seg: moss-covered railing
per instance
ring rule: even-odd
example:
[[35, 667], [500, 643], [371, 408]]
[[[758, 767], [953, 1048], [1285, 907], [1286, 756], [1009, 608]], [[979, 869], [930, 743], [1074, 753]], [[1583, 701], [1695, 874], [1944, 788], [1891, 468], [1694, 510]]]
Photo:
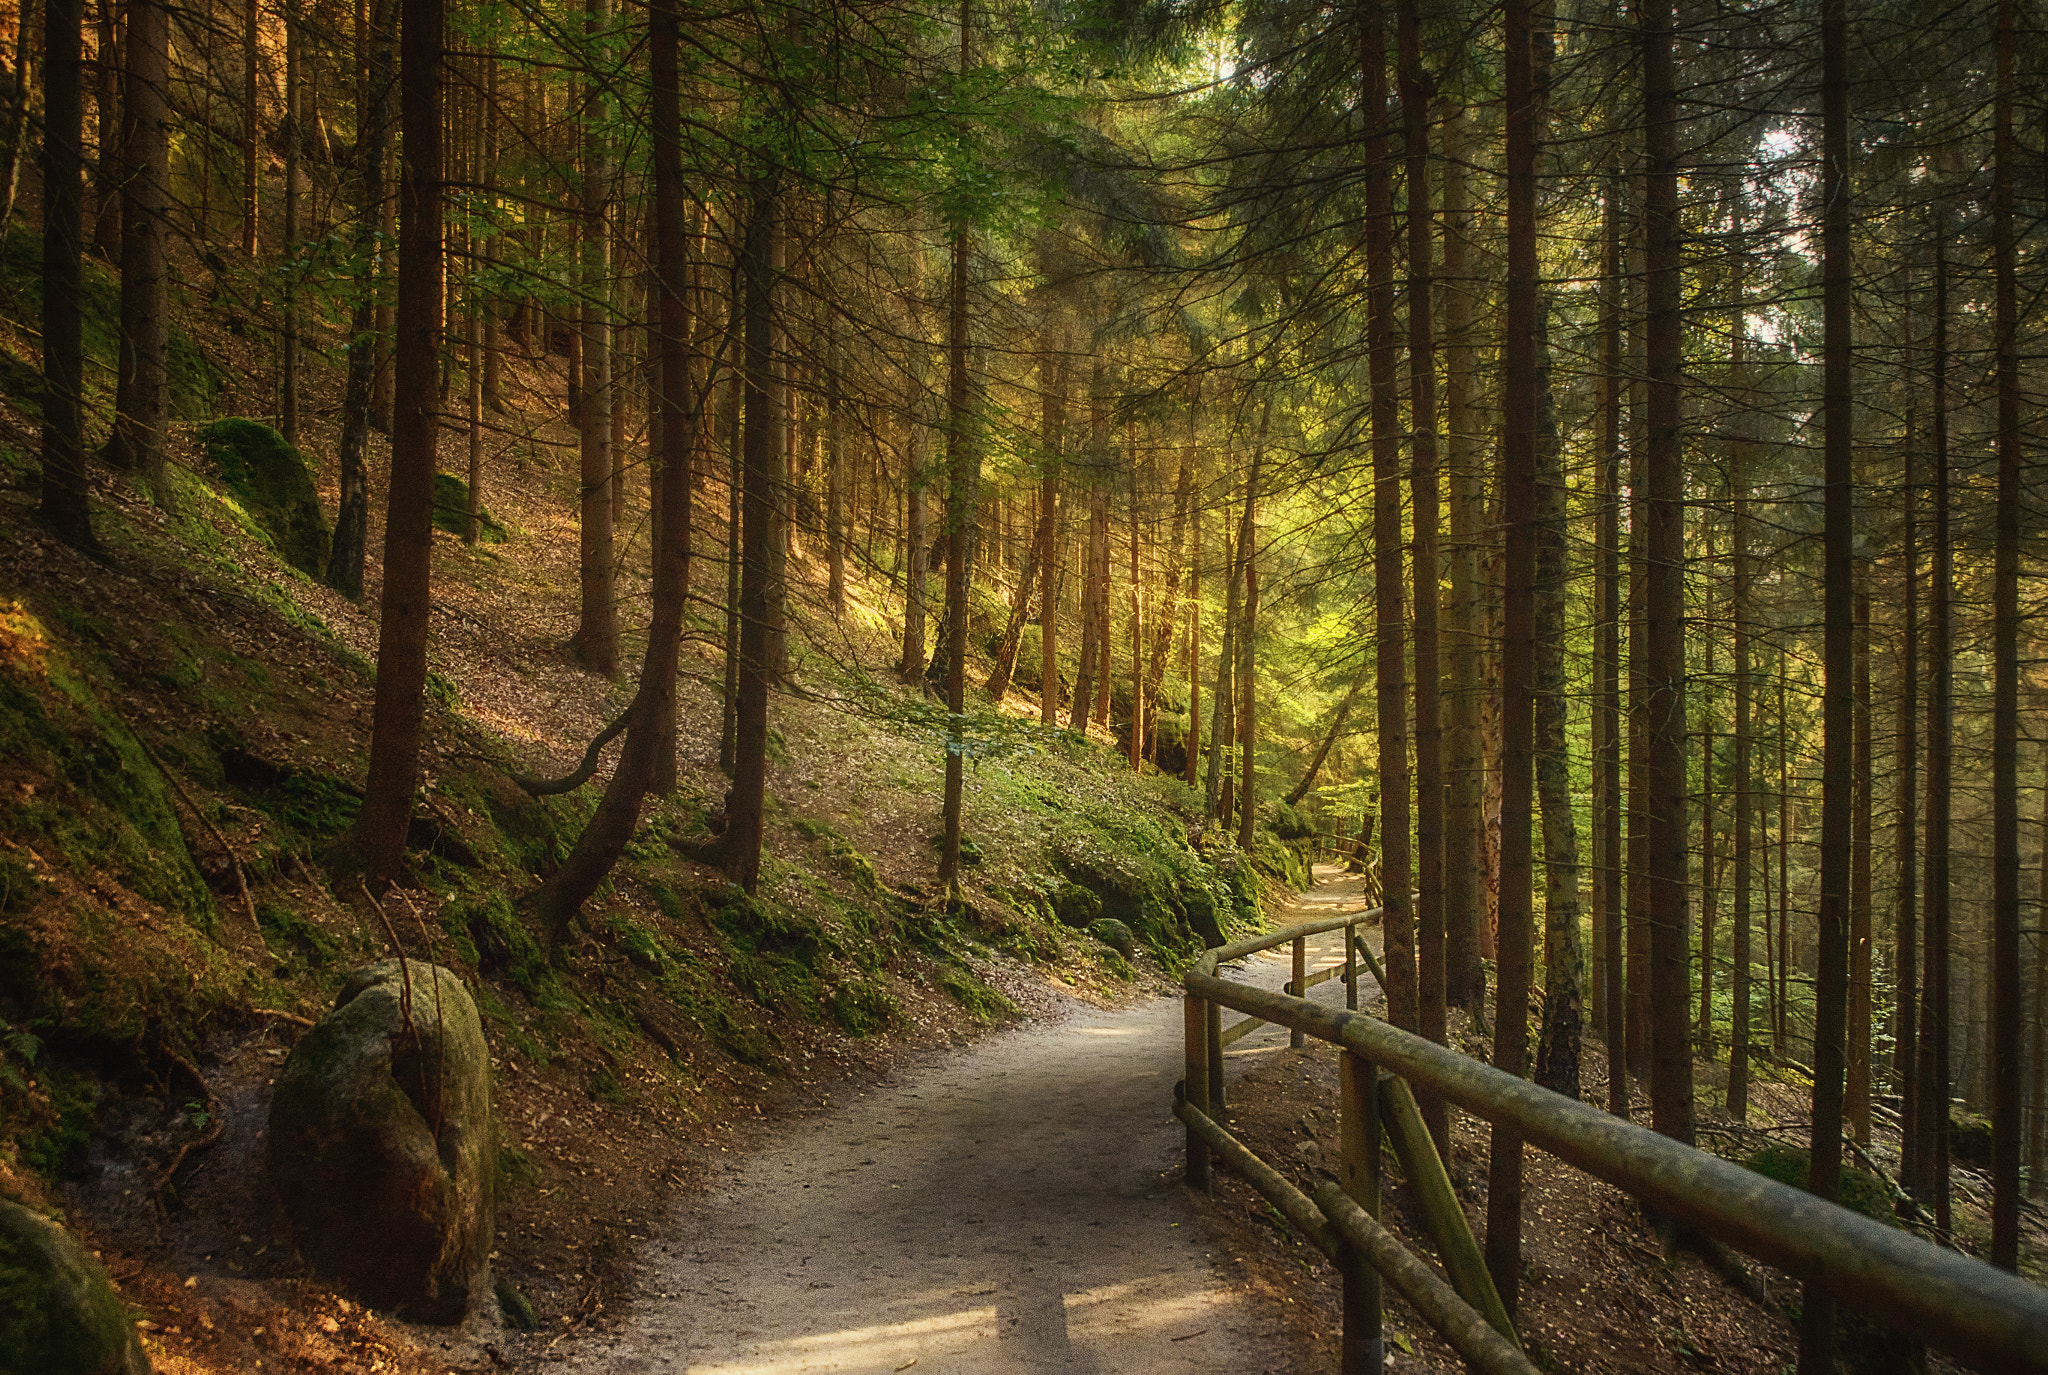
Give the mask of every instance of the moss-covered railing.
[[[1213, 1155], [1233, 1167], [1337, 1265], [1344, 1287], [1343, 1375], [1382, 1369], [1380, 1281], [1392, 1282], [1474, 1369], [1496, 1375], [1534, 1371], [1522, 1352], [1414, 1102], [1413, 1092], [1431, 1093], [1636, 1196], [1649, 1208], [1817, 1286], [1872, 1319], [1984, 1370], [2048, 1373], [2048, 1289], [1528, 1082], [1356, 1011], [1356, 956], [1371, 957], [1354, 928], [1375, 914], [1362, 912], [1262, 934], [1207, 950], [1185, 974], [1186, 1075], [1176, 1093], [1175, 1113], [1187, 1126], [1187, 1182], [1206, 1189]], [[1215, 1119], [1222, 1106], [1222, 1047], [1261, 1022], [1287, 1026], [1296, 1046], [1312, 1036], [1342, 1049], [1340, 1178], [1308, 1197], [1229, 1134]], [[1452, 1282], [1447, 1284], [1379, 1225], [1379, 1159], [1383, 1136], [1400, 1159]], [[1220, 978], [1219, 965], [1290, 941], [1294, 945], [1294, 977], [1283, 994]], [[1304, 937], [1344, 928], [1346, 964], [1307, 977]], [[1349, 985], [1348, 1008], [1325, 1007], [1302, 996], [1311, 983], [1342, 973]], [[1222, 1008], [1248, 1014], [1252, 1021], [1222, 1028]]]

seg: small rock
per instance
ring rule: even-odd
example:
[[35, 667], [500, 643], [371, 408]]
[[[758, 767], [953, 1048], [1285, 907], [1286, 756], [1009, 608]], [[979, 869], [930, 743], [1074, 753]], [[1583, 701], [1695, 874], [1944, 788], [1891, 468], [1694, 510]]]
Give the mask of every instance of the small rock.
[[0, 1200], [0, 1375], [148, 1375], [151, 1366], [124, 1304], [103, 1271], [66, 1230], [28, 1209]]

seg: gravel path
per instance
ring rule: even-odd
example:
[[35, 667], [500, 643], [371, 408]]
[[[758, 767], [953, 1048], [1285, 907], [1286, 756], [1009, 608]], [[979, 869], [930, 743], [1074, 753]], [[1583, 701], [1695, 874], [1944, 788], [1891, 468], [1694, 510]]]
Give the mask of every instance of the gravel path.
[[[734, 1166], [683, 1208], [647, 1251], [641, 1300], [622, 1329], [562, 1353], [571, 1366], [608, 1372], [782, 1375], [817, 1372], [1071, 1372], [1088, 1375], [1267, 1369], [1280, 1363], [1279, 1318], [1251, 1308], [1227, 1258], [1216, 1256], [1178, 1181], [1183, 1132], [1168, 1112], [1182, 1057], [1179, 1001], [1158, 998], [1117, 1013], [1081, 1009], [930, 1058], [842, 1106], [794, 1124], [782, 1140]], [[1356, 895], [1329, 884], [1294, 904], [1287, 916], [1325, 916]], [[1274, 988], [1289, 976], [1285, 950], [1252, 961], [1240, 977]], [[1286, 1034], [1267, 1027], [1233, 1047], [1234, 1061], [1258, 1054]], [[1313, 991], [1342, 1000], [1341, 980]], [[1324, 959], [1342, 958], [1334, 938]]]

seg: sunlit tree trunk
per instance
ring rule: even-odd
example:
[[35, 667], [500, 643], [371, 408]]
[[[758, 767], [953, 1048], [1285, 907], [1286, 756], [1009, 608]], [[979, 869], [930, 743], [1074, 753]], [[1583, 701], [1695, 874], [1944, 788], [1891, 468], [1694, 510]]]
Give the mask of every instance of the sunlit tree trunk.
[[[958, 894], [964, 790], [965, 662], [970, 591], [969, 540], [977, 503], [979, 468], [970, 412], [967, 295], [971, 232], [964, 218], [952, 226], [948, 300], [946, 457], [948, 475], [946, 587], [947, 671], [946, 690], [949, 724], [944, 776], [943, 837], [938, 880], [955, 898]], [[964, 76], [971, 64], [972, 0], [961, 0], [959, 15], [959, 70]]]
[[1042, 395], [1040, 444], [1045, 468], [1041, 479], [1039, 543], [1040, 552], [1041, 724], [1056, 726], [1059, 702], [1057, 571], [1059, 560], [1059, 490], [1064, 441], [1066, 397], [1070, 374], [1070, 355], [1063, 335], [1056, 335], [1049, 323], [1041, 339], [1040, 364]]

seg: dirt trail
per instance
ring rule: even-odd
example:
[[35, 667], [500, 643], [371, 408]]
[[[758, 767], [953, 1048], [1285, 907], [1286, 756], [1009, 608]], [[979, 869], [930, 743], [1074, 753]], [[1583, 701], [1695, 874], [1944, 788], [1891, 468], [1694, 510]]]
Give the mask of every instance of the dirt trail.
[[[781, 1140], [728, 1169], [648, 1244], [636, 1312], [620, 1329], [557, 1351], [571, 1366], [626, 1375], [654, 1372], [742, 1375], [895, 1371], [1068, 1372], [1103, 1375], [1277, 1368], [1284, 1356], [1278, 1315], [1253, 1310], [1230, 1258], [1217, 1255], [1177, 1181], [1183, 1134], [1168, 1112], [1182, 1057], [1179, 1002], [1157, 998], [1123, 1011], [1076, 1010], [928, 1060], [842, 1106], [790, 1125]], [[1354, 883], [1314, 889], [1281, 917], [1310, 920], [1356, 900]], [[1239, 977], [1273, 988], [1289, 976], [1285, 952], [1253, 959]], [[1232, 1049], [1240, 1061], [1286, 1033], [1267, 1028]], [[1314, 991], [1343, 998], [1340, 980]], [[1342, 958], [1333, 938], [1322, 959]]]

